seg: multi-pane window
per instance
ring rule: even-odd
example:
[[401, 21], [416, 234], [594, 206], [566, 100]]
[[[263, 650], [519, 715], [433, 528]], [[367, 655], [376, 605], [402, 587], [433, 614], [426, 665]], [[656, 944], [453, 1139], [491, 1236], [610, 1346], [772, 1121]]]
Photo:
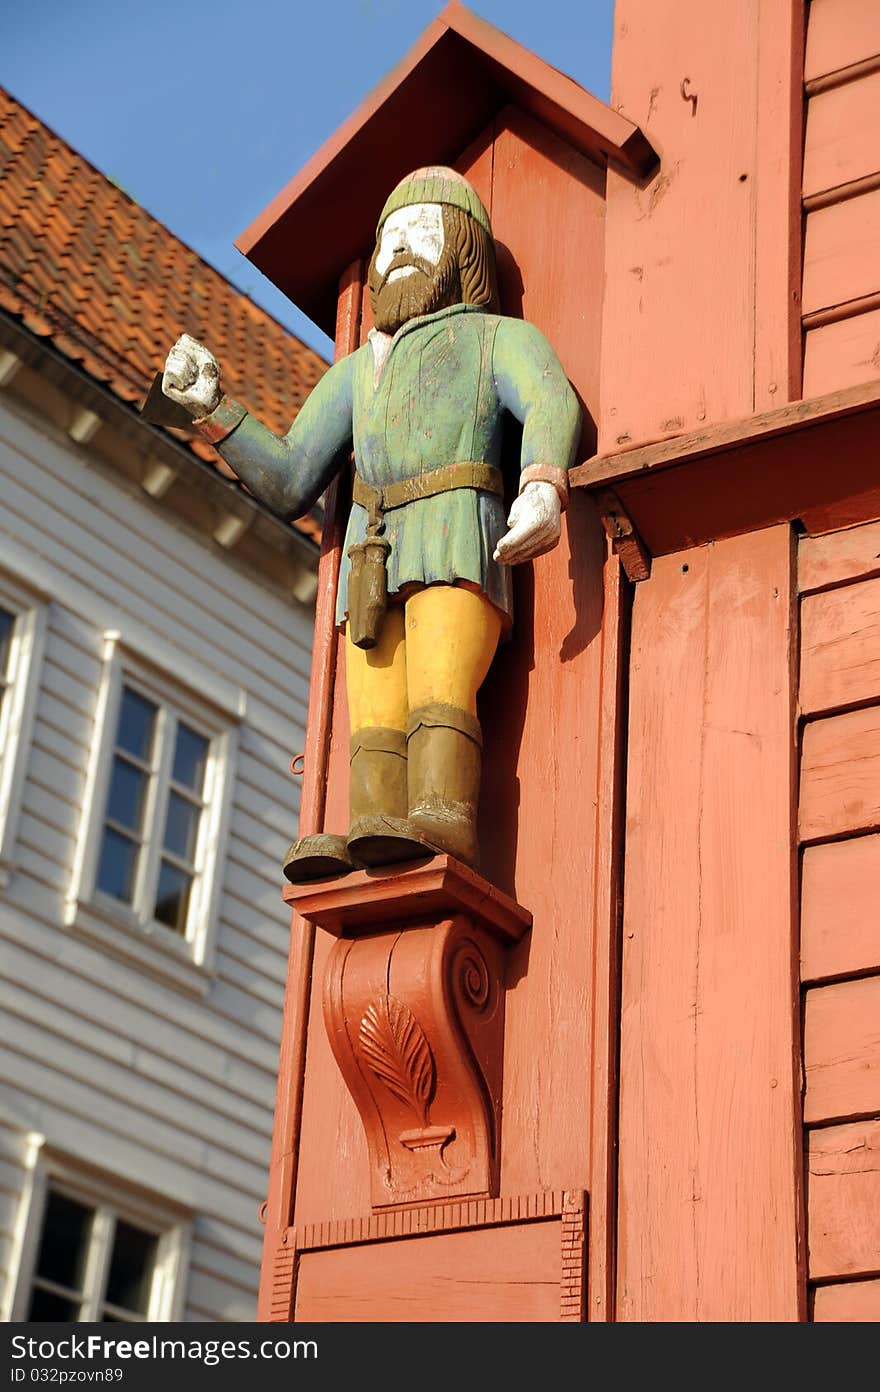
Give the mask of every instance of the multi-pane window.
[[89, 1204], [59, 1189], [50, 1188], [47, 1196], [26, 1320], [35, 1322], [136, 1321], [149, 1318], [159, 1260], [160, 1234], [129, 1221], [107, 1206]]
[[105, 632], [104, 661], [95, 709], [95, 739], [91, 751], [70, 882], [65, 899], [65, 923], [105, 949], [190, 993], [205, 994], [212, 974], [225, 850], [232, 800], [238, 728], [244, 696], [221, 678], [205, 673], [205, 693], [124, 647], [117, 631]]
[[175, 1320], [181, 1318], [186, 1285], [192, 1214], [164, 1198], [120, 1184], [113, 1175], [84, 1167], [46, 1148], [41, 1137], [29, 1154], [27, 1195], [14, 1249], [16, 1273], [11, 1306], [4, 1316], [18, 1322], [126, 1322]]
[[96, 877], [96, 890], [125, 904], [143, 908], [145, 917], [159, 922], [186, 937], [197, 880], [202, 871], [200, 852], [203, 819], [209, 790], [210, 738], [168, 707], [161, 705], [127, 683], [122, 689], [114, 743], [104, 824]]

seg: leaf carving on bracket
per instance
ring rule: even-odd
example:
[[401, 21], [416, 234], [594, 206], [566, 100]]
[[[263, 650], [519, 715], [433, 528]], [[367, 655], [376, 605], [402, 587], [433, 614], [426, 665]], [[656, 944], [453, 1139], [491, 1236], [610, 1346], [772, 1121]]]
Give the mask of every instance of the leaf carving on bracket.
[[409, 1008], [395, 997], [388, 995], [370, 1004], [360, 1023], [358, 1039], [360, 1053], [372, 1071], [398, 1100], [412, 1107], [423, 1127], [427, 1125], [429, 1107], [436, 1081], [436, 1068], [432, 1052], [424, 1031]]

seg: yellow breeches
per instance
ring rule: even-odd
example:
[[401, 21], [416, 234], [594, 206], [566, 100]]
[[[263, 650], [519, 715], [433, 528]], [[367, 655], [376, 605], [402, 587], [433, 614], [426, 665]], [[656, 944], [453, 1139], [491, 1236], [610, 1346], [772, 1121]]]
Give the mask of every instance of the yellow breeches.
[[502, 615], [485, 596], [460, 586], [434, 585], [412, 594], [403, 605], [390, 605], [385, 615], [378, 646], [363, 651], [346, 639], [346, 675], [351, 731], [376, 726], [405, 731], [409, 710], [438, 701], [476, 715], [476, 696], [493, 660], [502, 625]]

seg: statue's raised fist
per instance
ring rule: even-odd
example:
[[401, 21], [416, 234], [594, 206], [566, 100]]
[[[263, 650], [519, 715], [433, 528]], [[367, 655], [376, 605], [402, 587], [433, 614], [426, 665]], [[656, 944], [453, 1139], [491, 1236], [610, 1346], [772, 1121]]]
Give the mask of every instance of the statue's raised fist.
[[219, 403], [222, 395], [219, 383], [220, 375], [219, 363], [209, 349], [187, 334], [183, 334], [172, 347], [166, 360], [162, 384], [163, 393], [192, 413], [194, 419], [203, 417], [211, 413]]

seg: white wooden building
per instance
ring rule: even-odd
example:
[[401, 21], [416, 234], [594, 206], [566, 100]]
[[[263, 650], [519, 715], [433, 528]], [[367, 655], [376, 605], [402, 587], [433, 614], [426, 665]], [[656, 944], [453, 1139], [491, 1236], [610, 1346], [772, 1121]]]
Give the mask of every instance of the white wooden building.
[[[315, 526], [293, 529], [270, 516], [183, 438], [143, 423], [136, 410], [153, 367], [181, 329], [203, 334], [248, 399], [248, 334], [265, 346], [273, 377], [260, 361], [250, 399], [264, 417], [290, 420], [324, 363], [241, 295], [7, 95], [2, 94], [0, 229], [0, 1210], [0, 1311], [5, 1319], [249, 1320], [255, 1312], [289, 927], [280, 893], [282, 856], [297, 827], [298, 790], [289, 759], [303, 747], [317, 553]], [[181, 277], [158, 271], [178, 266], [196, 299], [173, 302]], [[80, 217], [75, 200], [84, 186], [93, 191]], [[109, 307], [103, 320], [93, 312], [102, 294]]]

